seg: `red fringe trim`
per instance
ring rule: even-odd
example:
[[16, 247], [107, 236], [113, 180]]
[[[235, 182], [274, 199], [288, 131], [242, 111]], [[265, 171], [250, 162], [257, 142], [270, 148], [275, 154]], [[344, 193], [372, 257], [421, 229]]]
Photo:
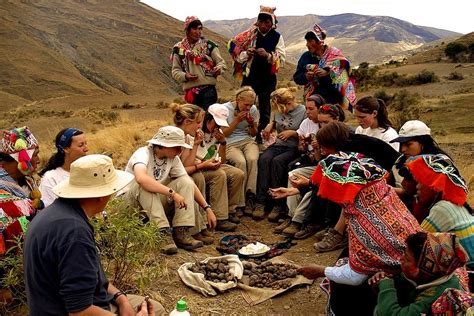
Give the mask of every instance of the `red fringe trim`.
[[442, 192], [442, 199], [449, 201], [457, 205], [463, 206], [467, 199], [467, 193], [460, 187], [456, 185], [444, 174], [435, 172], [430, 168], [426, 164], [422, 157], [419, 158], [407, 163], [407, 165], [416, 181], [431, 188], [432, 189], [437, 192]]

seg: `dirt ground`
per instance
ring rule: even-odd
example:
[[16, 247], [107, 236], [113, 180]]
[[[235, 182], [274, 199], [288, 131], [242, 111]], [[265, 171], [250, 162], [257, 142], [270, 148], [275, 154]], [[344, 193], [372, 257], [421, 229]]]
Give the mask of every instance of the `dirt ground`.
[[[321, 279], [317, 279], [311, 286], [304, 286], [292, 289], [280, 295], [255, 306], [249, 306], [244, 299], [240, 290], [236, 288], [215, 297], [205, 297], [189, 288], [181, 281], [177, 273], [178, 266], [186, 262], [193, 262], [202, 260], [209, 256], [219, 255], [215, 248], [220, 238], [229, 233], [221, 233], [215, 232], [215, 244], [201, 248], [195, 252], [179, 250], [178, 254], [171, 256], [160, 255], [166, 273], [156, 286], [156, 296], [168, 312], [173, 308], [176, 301], [182, 298], [188, 303], [190, 313], [196, 315], [321, 315], [325, 315], [324, 310], [327, 300], [327, 295], [318, 287]], [[319, 254], [314, 251], [313, 246], [315, 240], [313, 236], [307, 239], [299, 241], [285, 253], [281, 255], [297, 265], [302, 265], [308, 263], [333, 264], [339, 254], [340, 250]], [[244, 217], [236, 232], [255, 238], [264, 243], [269, 244], [286, 239], [281, 235], [277, 235], [272, 232], [276, 225], [265, 220], [257, 222], [248, 217]]]

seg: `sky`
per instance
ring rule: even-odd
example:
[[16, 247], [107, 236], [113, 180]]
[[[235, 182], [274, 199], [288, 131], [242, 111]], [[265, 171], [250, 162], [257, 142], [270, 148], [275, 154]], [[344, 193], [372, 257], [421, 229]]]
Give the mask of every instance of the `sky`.
[[191, 15], [197, 15], [202, 21], [209, 20], [220, 20], [246, 18], [253, 18], [257, 16], [260, 4], [278, 8], [275, 12], [276, 16], [313, 14], [320, 15], [332, 15], [346, 13], [354, 13], [366, 15], [376, 15], [389, 16], [410, 22], [416, 25], [434, 27], [462, 33], [468, 33], [474, 31], [474, 20], [473, 15], [474, 2], [469, 0], [434, 1], [422, 0], [341, 0], [333, 1], [297, 0], [264, 0], [260, 1], [240, 0], [236, 1], [214, 0], [140, 0], [143, 2], [179, 20], [184, 21], [185, 17]]

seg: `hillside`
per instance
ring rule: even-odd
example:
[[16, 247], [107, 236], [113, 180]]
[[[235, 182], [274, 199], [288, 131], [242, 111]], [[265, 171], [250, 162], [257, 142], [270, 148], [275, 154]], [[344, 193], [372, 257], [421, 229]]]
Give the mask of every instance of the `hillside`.
[[[111, 95], [139, 95], [154, 96], [168, 100], [177, 97], [182, 88], [171, 78], [169, 56], [173, 45], [183, 37], [182, 22], [137, 1], [118, 0], [90, 1], [56, 0], [40, 0], [38, 1], [4, 1], [0, 2], [0, 96], [0, 111], [34, 101], [68, 96]], [[226, 52], [226, 38], [205, 29], [204, 35], [217, 42], [230, 69], [230, 56]], [[219, 80], [218, 89], [227, 91], [238, 85], [228, 71]]]
[[[370, 16], [355, 14], [342, 14], [330, 16], [321, 16], [310, 14], [302, 16], [279, 16], [278, 30], [283, 34], [290, 62], [296, 62], [301, 54], [306, 50], [304, 35], [316, 22], [326, 29], [329, 43], [343, 50], [355, 65], [365, 61], [372, 63], [379, 63], [402, 55], [406, 51], [419, 47], [426, 43], [450, 36], [458, 36], [462, 34], [449, 31], [415, 25], [395, 18], [384, 16]], [[231, 37], [237, 33], [247, 29], [256, 19], [239, 19], [238, 20], [208, 21], [204, 23], [210, 29], [227, 37]]]

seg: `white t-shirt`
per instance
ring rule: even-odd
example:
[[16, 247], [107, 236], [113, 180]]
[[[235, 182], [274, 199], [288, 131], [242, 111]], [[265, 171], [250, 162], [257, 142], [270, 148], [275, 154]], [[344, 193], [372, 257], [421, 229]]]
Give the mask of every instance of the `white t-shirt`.
[[319, 123], [316, 123], [311, 120], [312, 119], [307, 118], [303, 120], [298, 129], [296, 132], [297, 132], [299, 136], [305, 136], [309, 134], [315, 134], [318, 132], [319, 128]]
[[203, 141], [198, 146], [197, 144], [198, 148], [196, 154], [196, 158], [200, 160], [206, 160], [210, 159], [216, 155], [218, 146], [217, 141], [211, 134], [205, 133], [204, 136]]
[[148, 167], [149, 162], [153, 164], [153, 174], [149, 174], [152, 176], [158, 181], [163, 181], [169, 178], [176, 178], [187, 174], [187, 173], [179, 157], [159, 159], [154, 156], [151, 151], [150, 147], [146, 146], [140, 148], [135, 151], [129, 160], [126, 167], [125, 171], [134, 174], [133, 169], [136, 164], [143, 164]]
[[51, 170], [47, 171], [43, 176], [40, 183], [39, 188], [42, 196], [41, 199], [46, 207], [53, 203], [55, 199], [59, 198], [54, 194], [53, 189], [56, 185], [69, 177], [70, 173], [61, 167]]
[[391, 127], [390, 127], [384, 132], [385, 129], [380, 127], [373, 129], [369, 127], [365, 129], [364, 129], [360, 126], [358, 126], [355, 131], [356, 134], [361, 134], [377, 138], [384, 141], [390, 145], [397, 151], [399, 151], [400, 143], [396, 142], [394, 143], [390, 143], [390, 141], [398, 137], [398, 132], [397, 134], [396, 130]]

